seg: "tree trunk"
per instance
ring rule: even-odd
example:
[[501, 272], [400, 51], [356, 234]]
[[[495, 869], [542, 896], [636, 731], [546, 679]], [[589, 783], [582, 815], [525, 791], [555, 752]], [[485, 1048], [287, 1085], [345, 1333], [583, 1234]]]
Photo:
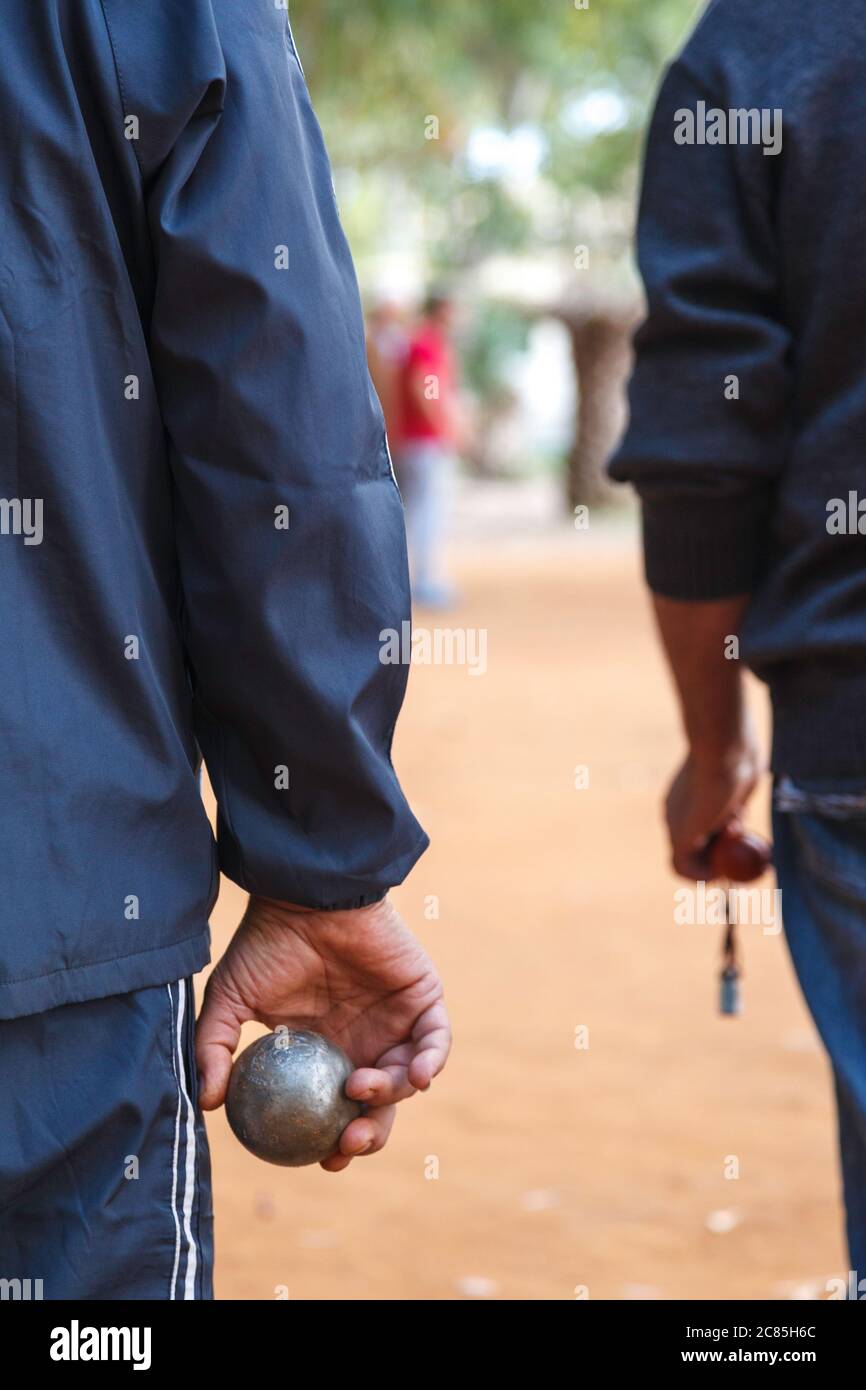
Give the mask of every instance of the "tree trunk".
[[568, 458], [567, 492], [569, 507], [598, 504], [610, 498], [614, 489], [605, 476], [605, 465], [624, 427], [626, 407], [625, 385], [631, 361], [630, 336], [635, 320], [632, 314], [608, 313], [600, 310], [584, 317], [565, 319], [571, 339], [578, 394], [575, 436]]

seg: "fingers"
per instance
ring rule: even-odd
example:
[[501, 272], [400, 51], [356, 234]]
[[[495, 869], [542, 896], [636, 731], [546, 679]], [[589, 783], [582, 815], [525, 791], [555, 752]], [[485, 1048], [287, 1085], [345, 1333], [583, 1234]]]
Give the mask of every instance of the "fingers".
[[339, 1146], [340, 1153], [349, 1158], [369, 1155], [380, 1151], [386, 1143], [393, 1127], [396, 1114], [396, 1106], [391, 1105], [381, 1107], [350, 1122], [340, 1137]]
[[385, 1145], [392, 1130], [396, 1114], [395, 1105], [381, 1107], [370, 1113], [350, 1122], [340, 1137], [339, 1150], [319, 1165], [328, 1172], [339, 1172], [348, 1167], [353, 1158], [372, 1155], [379, 1152]]
[[412, 1097], [416, 1089], [409, 1081], [407, 1064], [412, 1051], [409, 1045], [404, 1045], [407, 1056], [405, 1061], [391, 1065], [390, 1069], [380, 1068], [360, 1068], [351, 1075], [346, 1084], [346, 1092], [349, 1097], [364, 1103], [370, 1107], [392, 1105]]
[[712, 878], [709, 860], [709, 841], [706, 847], [697, 848], [693, 845], [681, 846], [674, 845], [671, 863], [674, 870], [678, 875], [696, 882], [701, 881], [707, 881]]
[[366, 1105], [366, 1113], [349, 1124], [340, 1136], [339, 1152], [324, 1160], [320, 1167], [330, 1172], [342, 1172], [355, 1157], [368, 1156], [379, 1152], [386, 1144], [396, 1117], [396, 1104], [411, 1097], [418, 1091], [426, 1090], [445, 1065], [451, 1048], [451, 1029], [445, 1005], [438, 1001], [418, 1017], [410, 1039], [391, 1048], [378, 1059], [378, 1066], [356, 1069], [346, 1083], [346, 1094]]
[[348, 1167], [353, 1159], [338, 1153], [321, 1162], [320, 1167], [326, 1171], [337, 1173], [342, 1171]]
[[712, 876], [710, 865], [710, 852], [713, 838], [733, 817], [728, 805], [724, 804], [720, 812], [707, 813], [704, 807], [689, 808], [690, 814], [684, 815], [682, 804], [673, 807], [669, 802], [667, 807], [668, 827], [671, 846], [671, 864], [677, 874], [692, 881], [709, 880]]
[[417, 1090], [426, 1090], [445, 1065], [451, 1049], [452, 1037], [450, 1022], [444, 1003], [439, 1001], [423, 1013], [416, 1022], [413, 1032], [415, 1051], [409, 1066], [408, 1079]]
[[672, 852], [672, 867], [677, 874], [692, 881], [710, 880], [713, 876], [711, 865], [711, 850], [714, 837], [729, 824], [736, 821], [759, 780], [760, 766], [756, 758], [721, 758], [716, 762], [697, 761], [691, 753], [672, 782], [665, 803], [665, 814]]
[[413, 1029], [411, 1040], [395, 1045], [380, 1057], [376, 1067], [358, 1068], [346, 1082], [346, 1094], [372, 1108], [394, 1105], [428, 1089], [433, 1078], [443, 1069], [451, 1048], [451, 1030], [444, 1004], [438, 1002], [420, 1016]]
[[224, 1103], [234, 1055], [240, 1038], [241, 1024], [251, 1015], [242, 1010], [226, 988], [217, 967], [208, 981], [196, 1028], [196, 1059], [199, 1076], [199, 1104], [203, 1110], [214, 1110]]

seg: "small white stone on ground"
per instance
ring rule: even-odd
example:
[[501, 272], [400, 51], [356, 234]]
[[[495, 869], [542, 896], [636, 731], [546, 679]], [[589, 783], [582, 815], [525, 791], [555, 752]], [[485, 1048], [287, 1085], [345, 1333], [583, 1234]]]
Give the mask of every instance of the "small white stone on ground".
[[521, 1197], [521, 1205], [525, 1211], [537, 1212], [551, 1209], [559, 1205], [559, 1195], [552, 1189], [536, 1189], [524, 1192]]
[[465, 1276], [457, 1280], [456, 1286], [459, 1293], [468, 1298], [491, 1298], [498, 1292], [498, 1284], [494, 1281], [482, 1276]]
[[710, 1212], [707, 1216], [705, 1222], [706, 1229], [713, 1234], [727, 1234], [734, 1230], [743, 1221], [740, 1213], [733, 1209], [720, 1209]]

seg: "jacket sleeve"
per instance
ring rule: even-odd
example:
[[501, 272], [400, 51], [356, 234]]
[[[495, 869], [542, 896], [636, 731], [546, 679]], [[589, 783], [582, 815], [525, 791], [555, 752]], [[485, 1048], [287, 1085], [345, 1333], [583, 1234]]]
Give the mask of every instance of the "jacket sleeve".
[[375, 901], [404, 877], [428, 843], [402, 795], [391, 761], [391, 739], [406, 687], [407, 667], [382, 660], [387, 634], [408, 621], [410, 608], [402, 505], [392, 471], [381, 411], [367, 371], [362, 314], [351, 258], [339, 221], [329, 164], [288, 25], [287, 12], [269, 0], [104, 0], [126, 107], [141, 123], [137, 148], [156, 268], [149, 350], [175, 485], [175, 530], [183, 596], [183, 634], [194, 690], [196, 730], [217, 798], [219, 859], [224, 872], [249, 892], [321, 908], [351, 908]]
[[764, 549], [773, 484], [784, 466], [788, 444], [789, 338], [778, 299], [779, 261], [773, 226], [774, 185], [783, 155], [767, 155], [759, 145], [677, 143], [674, 132], [686, 129], [677, 113], [727, 107], [727, 100], [715, 100], [680, 62], [675, 62], [663, 82], [648, 135], [638, 229], [638, 258], [647, 298], [647, 316], [635, 339], [636, 360], [629, 391], [630, 425], [609, 469], [614, 480], [633, 482], [642, 500], [647, 580], [654, 592], [680, 599], [712, 599], [751, 591]]

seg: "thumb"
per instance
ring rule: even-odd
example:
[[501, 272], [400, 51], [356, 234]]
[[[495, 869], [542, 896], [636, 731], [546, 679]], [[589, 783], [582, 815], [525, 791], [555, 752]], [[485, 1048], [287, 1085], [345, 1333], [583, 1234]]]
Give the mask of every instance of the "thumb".
[[196, 1059], [199, 1076], [199, 1105], [204, 1110], [214, 1110], [224, 1103], [234, 1056], [240, 1037], [241, 1025], [251, 1016], [227, 990], [218, 966], [208, 981], [196, 1028]]

